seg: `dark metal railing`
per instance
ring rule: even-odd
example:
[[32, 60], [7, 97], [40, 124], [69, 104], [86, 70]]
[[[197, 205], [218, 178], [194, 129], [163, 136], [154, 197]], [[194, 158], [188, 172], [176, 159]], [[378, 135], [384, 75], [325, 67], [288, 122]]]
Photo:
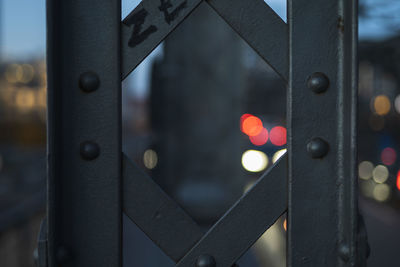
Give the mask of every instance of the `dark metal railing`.
[[179, 266], [233, 266], [238, 259], [284, 212], [288, 212], [288, 266], [365, 266], [365, 236], [360, 234], [357, 201], [355, 166], [356, 162], [357, 38], [357, 0], [288, 0], [288, 23], [284, 23], [263, 0], [204, 0], [288, 83], [287, 112], [288, 134], [288, 154], [282, 158], [206, 232], [201, 228], [168, 196], [121, 152], [121, 81], [172, 31], [203, 1], [199, 0], [144, 0], [121, 22], [119, 0], [82, 0], [62, 1], [48, 0], [48, 216], [39, 240], [39, 266], [109, 267], [121, 266], [122, 211], [130, 218]]

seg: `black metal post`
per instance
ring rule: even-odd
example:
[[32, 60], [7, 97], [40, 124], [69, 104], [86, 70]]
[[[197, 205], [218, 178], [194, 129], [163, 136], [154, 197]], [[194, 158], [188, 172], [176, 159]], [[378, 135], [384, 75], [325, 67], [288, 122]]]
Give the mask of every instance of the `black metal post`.
[[290, 68], [289, 77], [288, 120], [289, 130], [288, 134], [289, 162], [288, 240], [288, 266], [356, 266], [357, 244], [357, 200], [355, 167], [356, 161], [356, 110], [357, 88], [356, 48], [357, 40], [357, 1], [339, 0], [322, 1], [318, 0], [289, 0]]
[[67, 1], [47, 0], [48, 19], [48, 144], [48, 266], [99, 267], [121, 266], [121, 141], [120, 96], [121, 92], [120, 45], [120, 0], [73, 0]]

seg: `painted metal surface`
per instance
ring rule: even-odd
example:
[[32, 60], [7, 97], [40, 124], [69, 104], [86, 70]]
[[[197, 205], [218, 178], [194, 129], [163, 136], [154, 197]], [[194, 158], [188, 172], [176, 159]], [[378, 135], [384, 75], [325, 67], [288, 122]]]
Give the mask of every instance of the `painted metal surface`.
[[48, 77], [48, 256], [48, 266], [78, 267], [97, 266], [121, 266], [121, 241], [122, 231], [121, 218], [122, 214], [121, 203], [121, 114], [120, 41], [120, 1], [98, 0], [77, 0], [65, 1], [47, 0], [47, 17], [48, 45], [47, 61]]
[[253, 187], [236, 202], [225, 214], [202, 238], [181, 261], [177, 263], [177, 267], [195, 266], [196, 261], [203, 255], [209, 255], [215, 260], [216, 266], [232, 266], [271, 225], [286, 211], [287, 203], [286, 183], [287, 159], [286, 155], [275, 163], [273, 167], [266, 172]]
[[175, 261], [180, 260], [203, 235], [203, 231], [183, 209], [178, 206], [176, 202], [169, 197], [154, 181], [143, 172], [128, 158], [124, 155], [123, 160], [123, 211], [131, 220], [135, 222], [142, 231], [148, 236], [169, 256]]
[[355, 168], [356, 160], [356, 116], [357, 82], [356, 54], [357, 30], [356, 1], [334, 0], [328, 1], [290, 0], [288, 21], [289, 25], [290, 58], [288, 107], [288, 144], [289, 162], [288, 243], [288, 266], [360, 266], [356, 261], [357, 245], [356, 237], [358, 220], [356, 198], [357, 197]]
[[93, 0], [65, 1], [48, 0], [48, 168], [48, 208], [47, 237], [41, 230], [39, 257], [40, 266], [121, 266], [121, 216], [122, 210], [167, 254], [180, 266], [213, 266], [230, 267], [283, 212], [288, 211], [288, 266], [365, 266], [365, 233], [360, 225], [358, 215], [355, 167], [356, 162], [357, 36], [357, 0], [289, 0], [288, 24], [284, 23], [262, 0], [208, 0], [208, 4], [266, 60], [288, 84], [288, 154], [277, 163], [206, 233], [149, 178], [138, 170], [121, 152], [121, 81], [172, 31], [198, 6], [201, 0], [143, 0], [125, 20], [120, 22], [120, 1]]
[[236, 0], [209, 0], [207, 2], [258, 54], [262, 58], [286, 81], [288, 80], [288, 65], [289, 61], [288, 56], [288, 25], [262, 0], [252, 0], [248, 1]]
[[147, 57], [161, 42], [165, 38], [203, 1], [201, 0], [179, 0], [174, 1], [166, 0], [143, 0], [123, 21], [121, 25], [122, 37], [122, 59], [122, 77], [123, 79], [140, 64], [143, 59]]

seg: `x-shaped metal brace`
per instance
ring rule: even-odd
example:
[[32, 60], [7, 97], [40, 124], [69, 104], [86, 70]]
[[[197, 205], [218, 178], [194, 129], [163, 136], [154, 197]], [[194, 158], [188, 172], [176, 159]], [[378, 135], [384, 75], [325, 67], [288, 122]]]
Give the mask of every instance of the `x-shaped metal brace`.
[[[196, 260], [203, 255], [212, 256], [219, 266], [232, 266], [236, 260], [287, 210], [287, 193], [286, 184], [287, 159], [286, 155], [266, 172], [254, 186], [232, 206], [218, 222], [206, 233], [171, 199], [162, 191], [158, 185], [125, 156], [123, 160], [123, 210], [156, 244], [180, 266], [195, 266]], [[206, 1], [246, 42], [266, 61], [270, 63], [272, 67], [286, 81], [288, 77], [288, 37], [287, 26], [273, 10], [261, 0], [244, 1], [240, 0], [211, 0]], [[122, 21], [122, 78], [124, 78], [203, 1], [200, 0], [187, 0], [175, 1], [175, 5], [167, 1], [151, 0], [144, 0]]]
[[[288, 28], [286, 23], [262, 0], [208, 0], [207, 3], [272, 67], [284, 80], [288, 81]], [[144, 0], [122, 21], [122, 79], [126, 78], [129, 73], [137, 67], [151, 52], [161, 42], [204, 0], [176, 0], [176, 5], [172, 6], [168, 9], [172, 12], [179, 10], [172, 20], [165, 16], [160, 7], [160, 0]], [[184, 8], [178, 8], [184, 6]]]
[[[357, 50], [357, 0], [289, 0], [287, 25], [263, 0], [144, 0], [121, 22], [119, 0], [94, 0], [64, 1], [48, 0], [48, 125], [48, 189], [48, 219], [41, 232], [39, 243], [39, 266], [122, 266], [122, 249], [121, 190], [123, 211], [180, 267], [193, 267], [199, 258], [212, 257], [217, 267], [230, 267], [283, 212], [288, 211], [287, 266], [363, 266], [366, 260], [362, 256], [358, 259], [365, 237], [359, 236], [357, 197], [356, 154]], [[147, 176], [125, 156], [121, 156], [121, 82], [202, 2], [209, 4], [288, 84], [287, 105], [288, 154], [283, 157], [205, 233], [201, 228]]]
[[286, 211], [287, 205], [286, 175], [287, 167], [287, 159], [286, 155], [276, 162], [274, 166], [267, 171], [249, 191], [245, 194], [224, 214], [212, 228], [205, 233], [177, 204], [174, 200], [170, 199], [157, 184], [124, 155], [123, 162], [123, 210], [127, 216], [135, 222], [141, 230], [145, 233], [169, 256], [180, 266], [193, 266], [198, 258], [203, 255], [211, 255], [220, 266], [232, 266], [239, 257]]

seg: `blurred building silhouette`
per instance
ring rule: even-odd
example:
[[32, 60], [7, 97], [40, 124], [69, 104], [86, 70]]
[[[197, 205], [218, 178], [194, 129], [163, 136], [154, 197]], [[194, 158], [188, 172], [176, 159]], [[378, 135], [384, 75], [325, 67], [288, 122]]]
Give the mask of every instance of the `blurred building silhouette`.
[[151, 95], [152, 126], [157, 137], [155, 148], [159, 153], [160, 164], [153, 172], [157, 181], [200, 222], [207, 223], [215, 222], [242, 194], [245, 181], [240, 164], [241, 150], [241, 140], [237, 122], [243, 111], [243, 102], [245, 79], [242, 60], [243, 42], [223, 20], [207, 4], [201, 4], [186, 21], [181, 24], [165, 41], [163, 59], [154, 66], [153, 83]]
[[45, 147], [46, 137], [45, 133], [46, 107], [46, 84], [45, 65], [42, 59], [16, 63], [4, 63], [0, 65], [0, 193], [0, 257], [2, 266], [34, 266], [32, 251], [36, 246], [37, 231], [43, 216], [45, 201], [45, 180], [46, 174]]

